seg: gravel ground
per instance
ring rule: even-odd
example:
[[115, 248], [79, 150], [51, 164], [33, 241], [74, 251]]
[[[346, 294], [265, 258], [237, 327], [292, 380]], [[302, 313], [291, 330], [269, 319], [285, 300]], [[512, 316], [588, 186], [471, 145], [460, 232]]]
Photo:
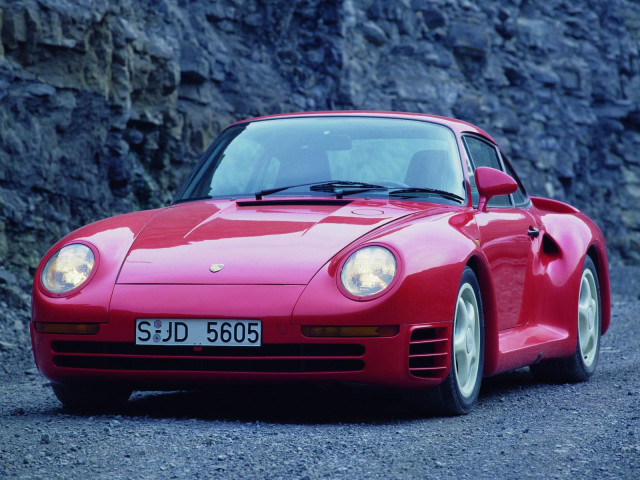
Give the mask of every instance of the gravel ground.
[[24, 313], [4, 320], [0, 332], [0, 478], [50, 479], [223, 478], [255, 479], [388, 478], [640, 478], [640, 268], [625, 267], [612, 270], [614, 299], [612, 327], [603, 338], [599, 367], [589, 383], [573, 385], [545, 385], [534, 380], [527, 368], [485, 380], [477, 407], [469, 416], [450, 418], [413, 418], [402, 406], [398, 397], [387, 392], [343, 387], [230, 387], [205, 393], [137, 393], [123, 410], [105, 415], [69, 415], [62, 410], [45, 379], [34, 369], [24, 329]]

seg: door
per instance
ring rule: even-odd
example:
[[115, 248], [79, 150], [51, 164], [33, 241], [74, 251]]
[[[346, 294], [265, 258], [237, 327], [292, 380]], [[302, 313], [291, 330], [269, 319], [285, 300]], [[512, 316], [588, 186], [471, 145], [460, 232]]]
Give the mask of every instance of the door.
[[526, 289], [536, 289], [535, 280], [531, 267], [534, 256], [533, 249], [537, 242], [529, 236], [528, 232], [535, 224], [531, 215], [524, 210], [503, 208], [492, 208], [484, 212], [477, 212], [476, 219], [479, 230], [481, 247], [488, 259], [493, 280], [497, 303], [499, 329], [502, 330], [525, 324], [534, 312], [523, 311], [522, 300]]
[[[519, 181], [519, 189], [515, 194], [491, 199], [486, 212], [476, 211], [475, 217], [479, 232], [479, 241], [489, 263], [497, 302], [498, 326], [501, 331], [525, 324], [537, 313], [523, 309], [523, 297], [526, 292], [537, 291], [537, 280], [532, 267], [539, 246], [538, 221], [529, 208], [530, 203]], [[464, 142], [471, 160], [468, 165], [474, 206], [477, 206], [477, 191], [472, 171], [478, 167], [483, 166], [505, 171], [500, 151], [492, 144], [474, 136], [464, 136]], [[509, 167], [505, 173], [515, 176]]]

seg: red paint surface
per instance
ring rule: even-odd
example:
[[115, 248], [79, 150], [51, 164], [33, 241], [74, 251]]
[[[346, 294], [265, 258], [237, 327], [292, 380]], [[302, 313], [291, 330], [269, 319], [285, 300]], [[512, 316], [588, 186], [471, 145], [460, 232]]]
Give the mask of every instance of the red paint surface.
[[[492, 374], [530, 364], [542, 354], [544, 358], [568, 356], [575, 350], [578, 288], [585, 256], [590, 253], [597, 264], [602, 298], [602, 333], [610, 323], [610, 298], [605, 240], [596, 225], [580, 212], [562, 203], [536, 197], [529, 208], [490, 208], [484, 213], [468, 205], [452, 206], [414, 201], [366, 199], [354, 194], [349, 204], [295, 205], [295, 199], [287, 197], [288, 205], [240, 206], [234, 201], [198, 201], [111, 218], [79, 229], [58, 242], [44, 257], [33, 284], [33, 321], [102, 323], [96, 336], [51, 335], [32, 332], [37, 367], [53, 382], [74, 382], [100, 379], [126, 381], [139, 388], [166, 387], [229, 380], [340, 380], [409, 387], [435, 385], [445, 377], [445, 370], [428, 379], [415, 378], [408, 370], [409, 341], [412, 329], [431, 326], [449, 334], [458, 286], [464, 265], [473, 264], [480, 282], [485, 313], [485, 374]], [[348, 372], [279, 373], [78, 369], [54, 366], [53, 341], [134, 342], [135, 318], [222, 318], [261, 319], [263, 326], [263, 344], [356, 344], [364, 346], [363, 370]], [[353, 301], [338, 289], [339, 265], [356, 247], [370, 244], [385, 245], [398, 254], [398, 277], [386, 293], [368, 301]], [[45, 293], [39, 279], [45, 261], [60, 248], [77, 240], [89, 243], [100, 253], [100, 267], [86, 285], [70, 296], [55, 298]], [[305, 338], [300, 325], [400, 325], [398, 336], [385, 338]], [[397, 117], [443, 123], [459, 134], [468, 131], [487, 136], [484, 132], [462, 121], [399, 113]], [[393, 116], [377, 112], [348, 112], [341, 115]], [[214, 262], [226, 265], [215, 275], [208, 270]], [[534, 239], [526, 234], [530, 227], [538, 228], [541, 234]], [[544, 236], [559, 248], [545, 250]], [[450, 355], [449, 344], [443, 352]]]

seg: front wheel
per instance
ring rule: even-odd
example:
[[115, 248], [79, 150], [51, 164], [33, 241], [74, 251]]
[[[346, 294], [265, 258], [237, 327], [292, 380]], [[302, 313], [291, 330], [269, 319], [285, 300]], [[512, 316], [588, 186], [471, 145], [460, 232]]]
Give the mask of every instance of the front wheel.
[[456, 301], [453, 323], [451, 346], [451, 360], [449, 374], [439, 386], [422, 391], [409, 393], [410, 402], [414, 408], [422, 412], [433, 411], [440, 412], [451, 415], [459, 415], [468, 413], [476, 403], [480, 389], [483, 372], [484, 354], [484, 330], [483, 311], [479, 284], [476, 276], [471, 268], [465, 267], [461, 280]]
[[554, 359], [529, 367], [535, 376], [544, 380], [565, 383], [583, 382], [589, 379], [596, 369], [599, 355], [601, 328], [601, 315], [600, 292], [598, 277], [595, 266], [591, 258], [587, 256], [584, 262], [579, 288], [577, 311], [577, 343], [575, 351], [570, 357], [559, 359]]

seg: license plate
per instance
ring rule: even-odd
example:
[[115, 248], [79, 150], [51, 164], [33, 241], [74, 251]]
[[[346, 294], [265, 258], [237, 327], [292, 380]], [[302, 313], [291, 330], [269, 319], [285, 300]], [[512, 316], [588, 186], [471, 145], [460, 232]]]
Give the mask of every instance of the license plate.
[[136, 319], [136, 345], [205, 346], [239, 346], [256, 347], [261, 345], [261, 321], [257, 320], [176, 319]]

